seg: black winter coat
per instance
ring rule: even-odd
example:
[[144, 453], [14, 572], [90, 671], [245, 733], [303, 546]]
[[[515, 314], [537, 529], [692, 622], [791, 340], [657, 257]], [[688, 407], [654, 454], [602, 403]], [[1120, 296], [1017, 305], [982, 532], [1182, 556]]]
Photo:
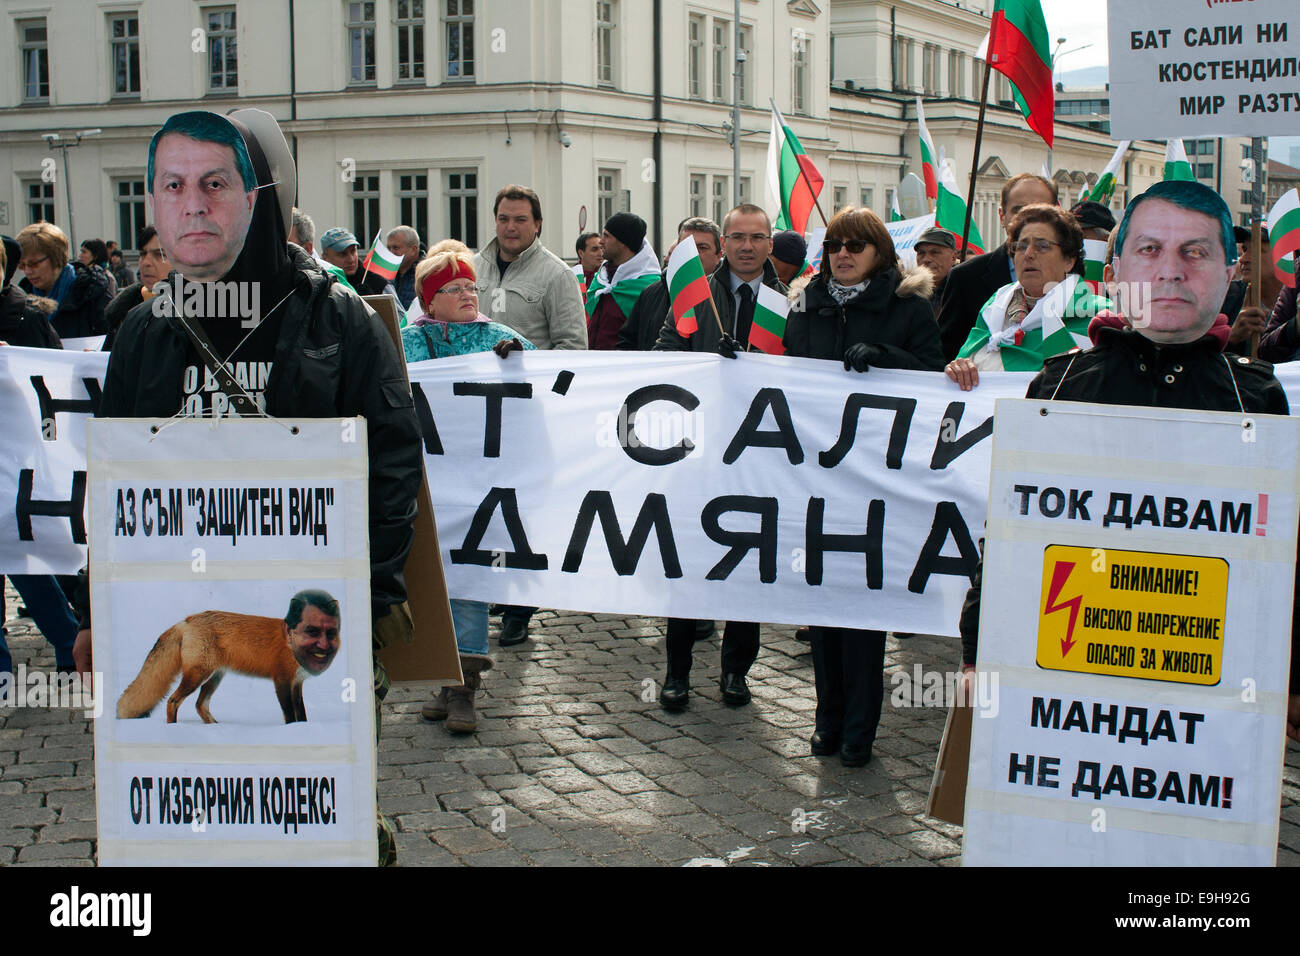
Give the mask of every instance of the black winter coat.
[[[718, 319], [714, 318], [712, 307], [705, 302], [696, 308], [698, 326], [697, 331], [688, 336], [679, 335], [674, 322], [665, 321], [653, 350], [672, 351], [716, 352], [721, 341], [721, 334], [718, 327], [719, 320], [730, 336], [735, 337], [735, 319], [731, 286], [731, 273], [728, 262], [724, 259], [709, 279], [710, 291], [718, 312]], [[762, 283], [784, 295], [788, 288], [779, 280], [769, 258], [764, 264]]]
[[[61, 341], [50, 324], [46, 311], [42, 309], [16, 285], [8, 285], [0, 295], [0, 341], [19, 347], [62, 349]], [[48, 303], [52, 300], [38, 300]]]
[[[1269, 363], [1219, 351], [1218, 342], [1209, 335], [1192, 344], [1158, 345], [1131, 328], [1104, 328], [1099, 331], [1094, 348], [1087, 351], [1074, 350], [1048, 359], [1029, 387], [1026, 398], [1165, 408], [1183, 408], [1288, 415], [1287, 398]], [[982, 561], [962, 609], [960, 623], [964, 664], [974, 664], [976, 660], [982, 575]], [[1300, 567], [1298, 563], [1295, 613], [1293, 617], [1290, 692], [1300, 692]]]
[[[366, 417], [369, 454], [369, 520], [372, 610], [376, 618], [386, 614], [389, 606], [406, 601], [403, 568], [414, 537], [415, 504], [423, 473], [422, 443], [402, 358], [381, 320], [356, 294], [320, 270], [305, 253], [291, 251], [294, 293], [279, 306], [284, 317], [265, 394], [267, 413], [273, 417]], [[154, 315], [151, 299], [132, 309], [121, 327], [111, 354], [97, 418], [172, 417], [183, 404], [183, 379], [189, 339], [175, 317]], [[82, 602], [90, 589], [81, 587], [77, 598], [84, 628], [89, 626], [89, 610]]]
[[[107, 272], [97, 266], [88, 267], [79, 261], [72, 261], [75, 275], [72, 285], [50, 320], [52, 325], [61, 338], [89, 337], [105, 334], [107, 330], [105, 311], [112, 297], [110, 293], [110, 278]], [[20, 284], [25, 291], [34, 292], [29, 282], [24, 278]]]
[[944, 364], [938, 328], [929, 301], [934, 276], [926, 269], [917, 269], [901, 276], [892, 266], [873, 276], [864, 290], [841, 306], [829, 293], [826, 279], [820, 276], [795, 282], [789, 293], [794, 303], [788, 316], [784, 341], [789, 355], [841, 361], [848, 346], [860, 343], [878, 346], [885, 356], [875, 363], [878, 367], [941, 371]]

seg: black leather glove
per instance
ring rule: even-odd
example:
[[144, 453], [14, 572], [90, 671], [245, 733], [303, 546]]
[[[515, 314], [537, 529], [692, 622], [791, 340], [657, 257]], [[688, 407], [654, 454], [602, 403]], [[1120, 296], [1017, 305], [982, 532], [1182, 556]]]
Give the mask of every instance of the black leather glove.
[[867, 372], [872, 365], [878, 364], [884, 352], [879, 346], [862, 343], [856, 343], [845, 350], [843, 362], [845, 370], [853, 369], [858, 372]]
[[523, 345], [519, 338], [515, 337], [510, 339], [503, 339], [497, 342], [493, 347], [493, 351], [504, 360], [511, 351], [523, 351]]
[[741, 349], [740, 343], [727, 333], [723, 333], [717, 347], [717, 352], [723, 356], [732, 359], [736, 358], [736, 352]]

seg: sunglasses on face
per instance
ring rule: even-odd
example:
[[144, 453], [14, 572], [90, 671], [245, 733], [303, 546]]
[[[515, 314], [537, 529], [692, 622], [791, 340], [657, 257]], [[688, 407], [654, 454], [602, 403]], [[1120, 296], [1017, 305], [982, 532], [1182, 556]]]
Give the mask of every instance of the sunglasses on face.
[[823, 241], [824, 252], [833, 255], [838, 253], [842, 248], [846, 248], [851, 254], [861, 254], [870, 244], [869, 240], [861, 239], [839, 240], [829, 239]]

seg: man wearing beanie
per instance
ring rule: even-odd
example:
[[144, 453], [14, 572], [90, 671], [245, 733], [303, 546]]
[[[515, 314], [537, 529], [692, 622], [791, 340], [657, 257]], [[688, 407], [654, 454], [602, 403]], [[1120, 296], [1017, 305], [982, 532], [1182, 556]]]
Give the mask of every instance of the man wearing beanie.
[[645, 238], [647, 226], [644, 220], [628, 211], [615, 214], [606, 222], [602, 237], [605, 258], [588, 288], [586, 307], [588, 318], [588, 348], [600, 350], [613, 350], [618, 348], [618, 335], [642, 294], [661, 277], [657, 256]]
[[792, 230], [786, 230], [773, 236], [770, 259], [780, 281], [787, 286], [804, 270], [807, 253], [807, 245], [802, 235]]

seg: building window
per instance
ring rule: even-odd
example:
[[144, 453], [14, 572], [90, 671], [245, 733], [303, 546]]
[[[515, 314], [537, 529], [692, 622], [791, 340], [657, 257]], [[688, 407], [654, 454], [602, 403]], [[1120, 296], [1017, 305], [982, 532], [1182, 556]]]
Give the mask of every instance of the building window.
[[615, 56], [616, 52], [615, 35], [615, 3], [610, 0], [600, 0], [596, 3], [597, 75], [597, 84], [614, 86], [616, 73]]
[[1200, 163], [1196, 165], [1196, 172], [1195, 174], [1198, 179], [1208, 179], [1213, 177], [1213, 164], [1209, 163]]
[[806, 113], [808, 109], [808, 66], [810, 59], [810, 38], [804, 36], [799, 38], [792, 53], [792, 78], [791, 83], [792, 111], [796, 113]]
[[729, 177], [720, 175], [713, 177], [713, 221], [721, 224], [732, 207], [730, 190]]
[[478, 249], [477, 174], [476, 170], [454, 170], [446, 172], [446, 193], [448, 205], [448, 230], [450, 238], [457, 239], [474, 249]]
[[134, 250], [139, 234], [147, 222], [145, 196], [145, 187], [143, 179], [132, 179], [115, 181], [114, 197], [117, 213], [119, 244], [124, 250]]
[[885, 193], [885, 201], [886, 209], [884, 217], [887, 222], [892, 215], [892, 211], [895, 200], [896, 190], [893, 188], [886, 188]]
[[53, 182], [35, 181], [26, 183], [25, 193], [28, 212], [28, 223], [43, 221], [53, 223], [55, 219], [54, 186]]
[[688, 29], [688, 96], [700, 100], [703, 96], [703, 51], [705, 28], [705, 17], [693, 14], [689, 16]]
[[368, 251], [380, 228], [379, 206], [380, 204], [379, 175], [375, 173], [356, 173], [352, 186], [353, 222], [353, 231], [361, 243], [363, 250]]
[[49, 73], [47, 25], [45, 19], [36, 20], [18, 21], [17, 25], [20, 41], [20, 57], [22, 65], [22, 97], [25, 102], [42, 101], [49, 99]]
[[474, 48], [474, 7], [473, 0], [445, 0], [446, 5], [444, 18], [446, 41], [446, 63], [445, 78], [449, 80], [471, 79], [475, 77]]
[[364, 2], [352, 2], [348, 4], [347, 28], [350, 66], [349, 84], [375, 83], [376, 78], [375, 37], [375, 3], [371, 0]]
[[132, 15], [114, 15], [109, 18], [110, 56], [113, 96], [138, 96], [141, 90], [140, 73], [139, 29], [138, 16]]
[[874, 210], [874, 192], [872, 187], [862, 187], [860, 190], [860, 205], [865, 208]]
[[843, 208], [848, 204], [847, 195], [847, 186], [834, 186], [833, 199], [834, 210], [837, 212]]
[[1241, 190], [1240, 195], [1240, 203], [1243, 205], [1250, 205], [1253, 200], [1253, 193], [1249, 190]]
[[597, 170], [597, 192], [598, 224], [603, 225], [618, 209], [618, 200], [620, 181], [620, 170], [603, 168]]
[[705, 174], [691, 174], [689, 178], [689, 212], [691, 217], [702, 217], [706, 215], [705, 206], [706, 178]]
[[209, 64], [209, 92], [237, 91], [237, 45], [236, 12], [234, 6], [205, 10], [206, 15]]
[[415, 82], [425, 80], [424, 49], [424, 0], [396, 0], [394, 9], [395, 15], [397, 62], [396, 82]]
[[713, 26], [713, 99], [720, 102], [730, 100], [726, 83], [730, 76], [730, 25], [728, 21], [714, 18]]
[[965, 73], [962, 60], [962, 53], [958, 51], [950, 51], [949, 56], [948, 85], [948, 96], [956, 98], [965, 99]]
[[400, 222], [414, 227], [423, 239], [429, 239], [428, 222], [428, 173], [397, 173], [397, 193]]
[[752, 177], [746, 176], [742, 176], [739, 180], [739, 203], [753, 203], [752, 186]]
[[753, 46], [753, 27], [742, 25], [740, 29], [739, 50], [745, 57], [744, 61], [736, 63], [736, 68], [739, 74], [739, 103], [746, 105], [752, 105], [752, 91], [749, 79], [749, 58], [752, 54]]

